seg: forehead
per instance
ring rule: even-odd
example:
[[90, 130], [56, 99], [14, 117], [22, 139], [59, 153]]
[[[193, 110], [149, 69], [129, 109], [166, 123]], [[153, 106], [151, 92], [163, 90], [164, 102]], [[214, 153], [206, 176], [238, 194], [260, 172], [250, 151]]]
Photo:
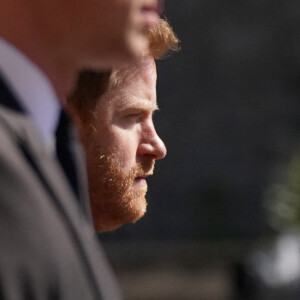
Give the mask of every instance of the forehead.
[[109, 89], [106, 93], [104, 99], [100, 100], [100, 105], [103, 100], [108, 104], [120, 110], [124, 109], [128, 106], [143, 106], [156, 107], [156, 67], [153, 59], [149, 59], [134, 64], [126, 65], [122, 65], [115, 68], [112, 75], [112, 81]]
[[147, 86], [156, 85], [156, 66], [153, 58], [149, 58], [129, 64], [123, 64], [116, 66], [113, 70], [112, 74], [111, 87], [112, 89], [117, 88], [126, 88], [129, 86], [135, 85], [136, 83]]

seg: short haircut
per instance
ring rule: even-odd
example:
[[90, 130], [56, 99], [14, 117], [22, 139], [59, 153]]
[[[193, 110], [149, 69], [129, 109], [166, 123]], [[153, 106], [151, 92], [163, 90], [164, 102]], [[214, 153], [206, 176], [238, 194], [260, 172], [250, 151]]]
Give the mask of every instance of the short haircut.
[[[83, 121], [89, 114], [89, 112], [93, 110], [99, 99], [107, 90], [110, 84], [111, 76], [113, 72], [112, 70], [103, 72], [98, 71], [85, 70], [80, 73], [74, 93], [68, 98], [68, 104], [71, 105], [71, 109], [75, 111]], [[149, 53], [146, 55], [156, 59], [160, 59], [170, 52], [179, 50], [179, 41], [169, 23], [161, 18], [157, 25], [148, 30], [147, 34], [149, 43]]]

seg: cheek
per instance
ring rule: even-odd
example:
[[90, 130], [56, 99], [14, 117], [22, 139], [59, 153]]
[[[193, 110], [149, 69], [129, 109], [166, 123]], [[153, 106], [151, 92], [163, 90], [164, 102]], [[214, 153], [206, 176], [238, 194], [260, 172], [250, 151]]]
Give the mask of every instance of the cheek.
[[118, 130], [118, 131], [114, 133], [111, 137], [110, 144], [115, 154], [126, 171], [130, 170], [135, 164], [136, 162], [138, 144], [138, 140], [136, 134], [133, 134], [133, 133], [126, 130]]

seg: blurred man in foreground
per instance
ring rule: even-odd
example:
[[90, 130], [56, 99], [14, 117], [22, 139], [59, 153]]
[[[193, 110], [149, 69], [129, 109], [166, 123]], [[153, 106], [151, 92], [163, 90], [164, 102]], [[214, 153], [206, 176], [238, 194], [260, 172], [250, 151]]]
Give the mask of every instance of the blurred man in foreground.
[[143, 34], [158, 21], [158, 0], [0, 0], [0, 202], [0, 299], [11, 300], [45, 299], [50, 300], [61, 300], [120, 299], [111, 274], [93, 233], [92, 228], [79, 209], [78, 202], [85, 201], [79, 185], [83, 187], [84, 179], [77, 183], [69, 180], [57, 157], [62, 151], [56, 151], [56, 144], [69, 146], [66, 137], [58, 138], [55, 134], [61, 109], [61, 101], [73, 88], [81, 68], [111, 68], [113, 64], [138, 59], [148, 48], [148, 41]]
[[102, 73], [86, 72], [82, 73], [76, 90], [73, 96], [69, 99], [68, 106], [76, 122], [86, 152], [89, 187], [94, 224], [97, 231], [105, 231], [112, 230], [128, 222], [135, 222], [145, 214], [147, 203], [145, 197], [147, 190], [147, 177], [153, 174], [154, 164], [156, 160], [163, 158], [166, 154], [165, 145], [156, 133], [152, 118], [154, 112], [158, 109], [156, 99], [156, 85], [157, 73], [154, 59], [161, 58], [167, 51], [178, 49], [178, 40], [168, 23], [164, 20], [160, 20], [160, 23], [148, 32], [150, 51], [141, 59], [129, 64], [116, 64], [111, 72]]

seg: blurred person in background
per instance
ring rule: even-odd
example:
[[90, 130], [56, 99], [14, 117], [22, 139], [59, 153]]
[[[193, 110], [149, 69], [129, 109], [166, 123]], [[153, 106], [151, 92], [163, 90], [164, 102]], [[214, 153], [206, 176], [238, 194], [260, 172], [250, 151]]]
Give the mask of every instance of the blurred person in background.
[[84, 186], [84, 175], [76, 185], [72, 185], [58, 159], [60, 151], [55, 152], [55, 143], [68, 146], [68, 139], [56, 139], [55, 133], [61, 109], [61, 99], [73, 89], [81, 68], [111, 68], [113, 64], [133, 60], [141, 57], [148, 48], [148, 41], [144, 33], [158, 22], [159, 0], [113, 0], [109, 1], [31, 0], [25, 2], [20, 0], [1, 0], [0, 5], [0, 148], [0, 283], [0, 298], [9, 300], [34, 299], [86, 299], [121, 299], [114, 280], [89, 223], [77, 205], [79, 201], [88, 201], [78, 189], [79, 185]]
[[106, 231], [115, 229], [125, 223], [138, 221], [145, 213], [147, 204], [145, 197], [147, 190], [146, 178], [153, 173], [155, 161], [163, 158], [166, 154], [166, 148], [163, 142], [157, 134], [153, 122], [153, 114], [158, 108], [156, 98], [156, 84], [157, 76], [155, 60], [162, 57], [168, 50], [178, 50], [178, 40], [168, 22], [161, 19], [158, 25], [149, 30], [148, 35], [150, 50], [145, 54], [144, 58], [132, 63], [116, 64], [110, 72], [99, 73], [87, 71], [81, 74], [76, 90], [67, 103], [67, 106], [71, 113], [77, 126], [86, 152], [89, 189], [94, 224], [97, 231]]

